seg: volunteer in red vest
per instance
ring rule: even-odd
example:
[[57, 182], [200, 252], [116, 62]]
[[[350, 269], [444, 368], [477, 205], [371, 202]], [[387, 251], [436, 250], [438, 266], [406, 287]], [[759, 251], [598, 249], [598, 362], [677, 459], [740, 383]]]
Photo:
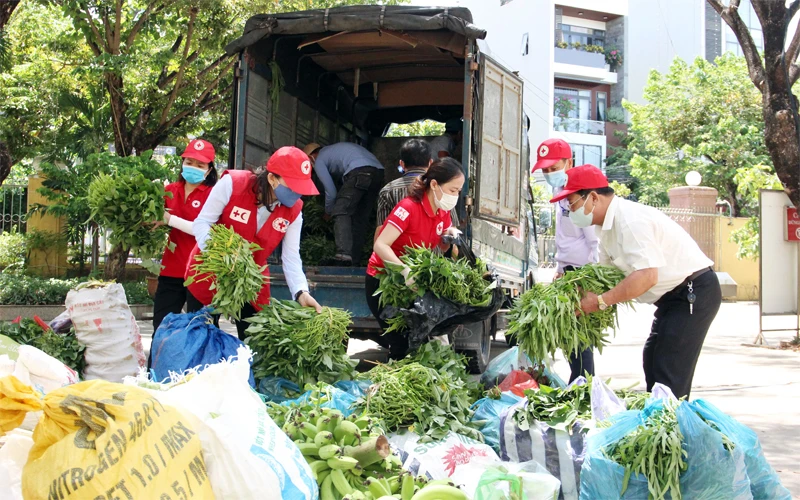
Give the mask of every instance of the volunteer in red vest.
[[214, 166], [215, 150], [210, 142], [196, 138], [189, 143], [182, 155], [183, 165], [180, 180], [166, 186], [166, 192], [173, 196], [165, 196], [165, 206], [166, 210], [163, 223], [170, 226], [169, 241], [162, 258], [162, 269], [158, 278], [158, 286], [154, 300], [153, 317], [153, 327], [156, 331], [166, 315], [170, 313], [180, 313], [187, 300], [187, 291], [184, 285], [184, 277], [190, 255], [196, 243], [192, 230], [192, 224], [200, 212], [218, 178], [217, 172]]
[[[195, 273], [192, 265], [195, 255], [201, 255], [213, 224], [224, 224], [249, 241], [257, 243], [262, 249], [253, 255], [258, 265], [266, 265], [269, 256], [280, 244], [283, 269], [288, 286], [292, 295], [301, 305], [313, 307], [319, 312], [322, 308], [310, 294], [299, 251], [302, 222], [302, 196], [319, 194], [311, 178], [312, 166], [307, 155], [296, 147], [281, 147], [269, 159], [265, 167], [254, 173], [248, 170], [227, 170], [213, 189], [203, 209], [193, 224], [193, 230], [197, 243], [186, 273], [187, 278]], [[241, 316], [242, 320], [236, 322], [239, 338], [243, 339], [248, 324], [245, 319], [253, 316], [262, 305], [268, 304], [270, 297], [270, 282], [266, 281], [255, 303], [245, 304]], [[210, 281], [199, 282], [195, 280], [188, 288], [191, 295], [202, 305], [210, 305], [214, 293], [210, 288]], [[264, 274], [268, 277], [269, 271], [265, 269]]]
[[[381, 309], [378, 296], [374, 296], [379, 284], [378, 276], [386, 261], [402, 265], [400, 258], [405, 252], [406, 247], [420, 246], [431, 247], [440, 245], [443, 234], [455, 236], [460, 232], [451, 226], [450, 210], [455, 207], [465, 180], [461, 164], [452, 158], [443, 158], [429, 166], [427, 171], [416, 178], [414, 182], [408, 189], [408, 196], [398, 203], [387, 218], [379, 235], [373, 246], [374, 251], [369, 261], [365, 285], [368, 306], [384, 331], [389, 325], [380, 317]], [[380, 344], [390, 349], [390, 358], [399, 359], [406, 355], [408, 344], [407, 337], [398, 331], [373, 339]], [[410, 269], [405, 267], [402, 274], [407, 278], [406, 285], [413, 288], [413, 279], [408, 277]]]

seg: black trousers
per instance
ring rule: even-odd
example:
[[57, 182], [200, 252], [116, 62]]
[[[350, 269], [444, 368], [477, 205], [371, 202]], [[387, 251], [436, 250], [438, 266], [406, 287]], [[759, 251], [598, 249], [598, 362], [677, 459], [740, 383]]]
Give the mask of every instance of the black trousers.
[[[571, 353], [567, 356], [571, 372], [568, 384], [570, 383], [579, 377], [588, 375], [595, 376], [593, 349], [590, 347], [578, 353]], [[563, 267], [565, 272], [577, 269], [575, 266], [568, 266]]]
[[351, 257], [354, 266], [358, 266], [361, 262], [363, 246], [366, 240], [367, 225], [375, 207], [376, 202], [383, 180], [383, 170], [372, 167], [360, 167], [349, 172], [343, 179], [343, 184], [338, 192], [331, 215], [334, 219], [334, 232], [337, 254]]
[[184, 278], [158, 276], [158, 285], [154, 299], [153, 314], [153, 331], [155, 332], [165, 317], [170, 313], [180, 313], [186, 303], [188, 292], [184, 285]]
[[[406, 354], [408, 350], [408, 339], [402, 332], [393, 332], [387, 334], [370, 336], [370, 340], [374, 341], [383, 347], [389, 349], [391, 359], [402, 359]], [[380, 315], [383, 309], [380, 305], [380, 297], [374, 295], [379, 286], [379, 279], [366, 274], [365, 282], [366, 298], [368, 306], [373, 315], [377, 320], [383, 332], [388, 328], [388, 324], [381, 319]]]
[[[245, 320], [255, 315], [257, 310], [249, 303], [244, 305], [240, 312], [240, 320], [234, 320], [237, 330], [238, 338], [243, 341], [245, 338], [245, 330], [249, 327], [249, 323]], [[187, 312], [196, 312], [203, 308], [202, 303], [195, 298], [190, 292], [187, 292]], [[219, 327], [219, 321], [220, 315], [212, 315], [214, 325]]]
[[645, 343], [643, 351], [643, 365], [648, 392], [656, 382], [669, 387], [677, 398], [689, 397], [696, 365], [707, 333], [721, 305], [721, 291], [717, 275], [712, 271], [708, 271], [693, 280], [692, 285], [696, 299], [690, 315], [690, 307], [687, 297], [690, 289], [685, 283], [665, 294], [655, 303], [657, 308], [649, 337]]

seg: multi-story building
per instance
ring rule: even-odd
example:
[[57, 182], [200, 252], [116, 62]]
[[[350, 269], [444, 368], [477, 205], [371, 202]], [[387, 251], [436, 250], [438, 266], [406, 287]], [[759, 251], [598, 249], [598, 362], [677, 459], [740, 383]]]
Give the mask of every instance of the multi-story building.
[[[471, 10], [475, 24], [487, 30], [488, 34], [482, 49], [510, 69], [518, 72], [525, 82], [524, 106], [531, 123], [529, 137], [532, 145], [552, 137], [561, 137], [572, 145], [576, 164], [591, 163], [602, 167], [611, 147], [618, 145], [618, 137], [614, 132], [625, 126], [610, 122], [619, 117], [623, 99], [643, 104], [643, 93], [650, 71], [666, 72], [677, 56], [690, 62], [699, 56], [711, 60], [728, 50], [741, 53], [736, 37], [706, 0], [441, 0], [432, 3], [464, 6]], [[759, 22], [748, 0], [743, 0], [739, 9], [759, 48], [763, 46]], [[614, 65], [609, 55], [612, 50], [617, 50], [623, 62]], [[431, 4], [424, 0], [414, 0], [414, 4]]]

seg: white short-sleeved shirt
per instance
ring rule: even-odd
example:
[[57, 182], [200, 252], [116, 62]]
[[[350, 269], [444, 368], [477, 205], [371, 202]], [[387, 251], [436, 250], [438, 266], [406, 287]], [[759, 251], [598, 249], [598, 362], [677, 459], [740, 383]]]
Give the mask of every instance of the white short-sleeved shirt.
[[646, 303], [653, 303], [680, 284], [689, 276], [695, 272], [714, 265], [712, 261], [705, 255], [691, 236], [678, 224], [658, 209], [620, 198], [615, 196], [610, 203], [605, 218], [604, 224], [596, 229], [600, 242], [600, 263], [612, 264], [621, 269], [627, 276], [635, 271], [650, 268], [658, 268], [658, 283], [636, 300]]

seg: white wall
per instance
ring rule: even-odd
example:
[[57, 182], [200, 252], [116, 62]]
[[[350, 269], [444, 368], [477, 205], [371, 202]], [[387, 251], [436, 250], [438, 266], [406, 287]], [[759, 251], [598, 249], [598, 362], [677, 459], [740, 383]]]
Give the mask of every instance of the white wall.
[[654, 69], [663, 72], [667, 72], [676, 55], [691, 63], [697, 57], [704, 57], [704, 17], [705, 1], [695, 0], [634, 0], [628, 4], [628, 16], [625, 21], [625, 57], [623, 63], [626, 81], [626, 98], [637, 103], [645, 103], [642, 96], [650, 71]]

